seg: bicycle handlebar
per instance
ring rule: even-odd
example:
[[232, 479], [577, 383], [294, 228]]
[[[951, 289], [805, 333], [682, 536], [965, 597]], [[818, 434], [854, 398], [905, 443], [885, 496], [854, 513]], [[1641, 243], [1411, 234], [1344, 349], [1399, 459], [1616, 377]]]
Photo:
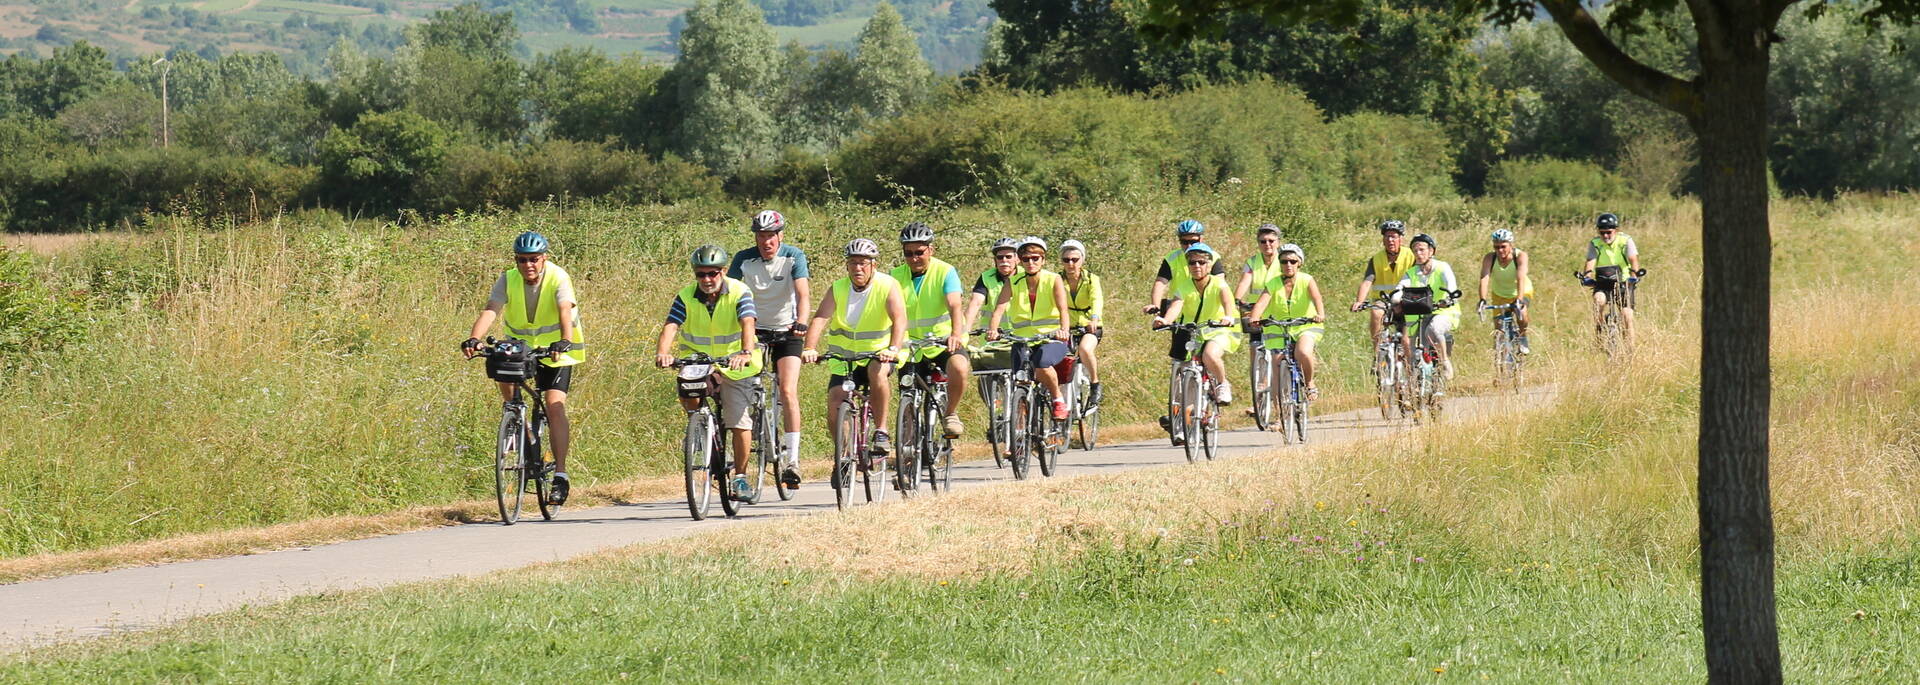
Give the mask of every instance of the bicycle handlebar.
[[712, 357], [706, 354], [697, 352], [686, 357], [676, 358], [672, 364], [672, 368], [681, 368], [686, 366], [699, 365], [713, 365], [717, 366], [725, 363], [724, 359]]
[[820, 354], [818, 359], [851, 362], [856, 362], [877, 359], [879, 356], [879, 352], [863, 352], [848, 354], [829, 352]]
[[1280, 320], [1277, 320], [1270, 317], [1267, 317], [1255, 322], [1263, 327], [1273, 326], [1282, 327], [1288, 327], [1312, 324], [1317, 323], [1310, 318], [1304, 317]]
[[[484, 358], [492, 355], [499, 349], [502, 343], [513, 342], [524, 345], [524, 343], [514, 339], [502, 340], [489, 336], [479, 345], [474, 348], [476, 354], [469, 360]], [[534, 358], [548, 356], [553, 354], [551, 346], [539, 347], [532, 347], [528, 346], [527, 351]]]
[[1194, 331], [1209, 330], [1232, 329], [1237, 328], [1237, 324], [1231, 323], [1223, 325], [1210, 322], [1201, 323], [1191, 322], [1175, 323], [1164, 326], [1152, 326], [1151, 331]]

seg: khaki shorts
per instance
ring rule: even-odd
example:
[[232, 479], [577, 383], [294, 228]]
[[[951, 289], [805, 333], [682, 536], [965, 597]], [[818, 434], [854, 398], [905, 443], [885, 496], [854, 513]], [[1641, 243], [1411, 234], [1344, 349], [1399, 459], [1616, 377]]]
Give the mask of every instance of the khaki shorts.
[[751, 411], [759, 383], [759, 376], [752, 376], [739, 380], [733, 380], [717, 373], [713, 376], [718, 383], [718, 395], [721, 406], [721, 427], [725, 429], [750, 430], [754, 427]]

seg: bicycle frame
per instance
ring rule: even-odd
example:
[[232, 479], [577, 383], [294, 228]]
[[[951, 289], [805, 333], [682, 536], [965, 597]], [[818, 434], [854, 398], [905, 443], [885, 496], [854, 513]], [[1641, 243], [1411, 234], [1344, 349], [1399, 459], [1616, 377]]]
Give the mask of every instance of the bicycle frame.
[[[502, 413], [496, 444], [495, 465], [496, 499], [503, 526], [517, 522], [523, 504], [526, 484], [533, 484], [538, 508], [544, 520], [551, 520], [558, 507], [548, 501], [552, 477], [547, 469], [542, 435], [546, 427], [544, 404], [535, 388], [529, 384], [529, 377], [510, 383], [508, 397], [501, 403]], [[524, 354], [531, 370], [540, 357], [550, 354], [550, 348], [532, 348], [519, 341], [504, 341], [489, 337], [476, 351], [475, 359], [483, 359], [498, 354]], [[512, 462], [508, 462], [504, 453], [510, 450], [516, 453]], [[531, 404], [525, 399], [530, 395], [536, 398]]]
[[[896, 416], [896, 478], [903, 497], [916, 492], [923, 471], [931, 488], [937, 491], [944, 489], [942, 460], [950, 459], [950, 443], [940, 425], [948, 398], [946, 380], [938, 380], [917, 368], [904, 367], [898, 376], [898, 392]], [[906, 349], [910, 359], [921, 349], [945, 348], [945, 336], [930, 336], [908, 341]]]

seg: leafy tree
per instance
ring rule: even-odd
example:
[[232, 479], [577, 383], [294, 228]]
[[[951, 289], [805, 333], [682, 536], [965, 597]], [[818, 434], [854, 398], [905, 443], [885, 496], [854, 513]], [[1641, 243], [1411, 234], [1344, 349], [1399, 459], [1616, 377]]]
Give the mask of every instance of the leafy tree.
[[777, 133], [771, 109], [776, 102], [774, 78], [778, 72], [780, 54], [776, 38], [758, 8], [744, 0], [702, 0], [686, 13], [687, 25], [680, 38], [680, 58], [675, 67], [680, 115], [674, 148], [688, 159], [726, 176], [746, 164], [771, 158]]
[[130, 83], [121, 82], [98, 92], [65, 108], [57, 115], [56, 120], [74, 140], [92, 150], [104, 147], [134, 144], [152, 144], [159, 126], [160, 103], [157, 97]]
[[1770, 154], [1782, 191], [1826, 194], [1841, 189], [1888, 188], [1920, 188], [1920, 51], [1895, 48], [1920, 44], [1920, 30], [1909, 28], [1881, 31], [1868, 30], [1851, 9], [1837, 8], [1827, 16], [1812, 20], [1790, 19], [1782, 31], [1787, 40], [1778, 49], [1769, 119], [1776, 132]]
[[68, 106], [92, 96], [119, 78], [104, 50], [82, 40], [55, 50], [50, 58], [38, 62], [17, 54], [8, 58], [1, 81], [8, 81], [17, 105], [38, 116], [50, 118]]
[[409, 43], [421, 48], [445, 48], [462, 55], [483, 60], [511, 60], [520, 36], [511, 12], [486, 12], [478, 2], [468, 1], [449, 9], [433, 12], [427, 21], [409, 32]]
[[867, 109], [854, 104], [862, 101], [859, 69], [853, 57], [838, 49], [811, 51], [795, 42], [788, 44], [783, 56], [779, 82], [785, 85], [778, 104], [779, 122], [778, 145], [822, 153], [835, 149], [861, 129], [868, 122]]
[[441, 167], [453, 136], [443, 126], [416, 113], [403, 111], [364, 114], [350, 129], [333, 129], [321, 142], [318, 150], [321, 178], [332, 200], [340, 205], [364, 207], [378, 211], [390, 211], [410, 206], [417, 200], [414, 190], [418, 182]]
[[533, 113], [548, 135], [578, 141], [597, 142], [610, 138], [620, 139], [635, 147], [645, 146], [644, 130], [649, 122], [643, 116], [648, 110], [644, 105], [657, 96], [657, 90], [666, 69], [637, 55], [626, 55], [615, 61], [596, 48], [569, 48], [536, 57], [526, 70]]
[[364, 114], [386, 112], [400, 108], [407, 99], [406, 85], [401, 72], [393, 62], [368, 56], [350, 41], [343, 38], [337, 42], [328, 54], [326, 66], [331, 77], [330, 88], [309, 90], [310, 100], [322, 109], [329, 121], [340, 127], [352, 126]]
[[490, 13], [481, 9], [477, 2], [469, 2], [431, 14], [429, 21], [410, 31], [408, 44], [395, 59], [405, 85], [405, 106], [435, 120], [497, 140], [517, 139], [527, 126], [520, 109], [525, 96], [524, 74], [512, 51], [520, 36], [511, 12]]
[[[1681, 5], [1677, 0], [1621, 0], [1611, 4], [1606, 28], [1577, 0], [1539, 0], [1569, 42], [1609, 78], [1630, 92], [1683, 116], [1699, 141], [1702, 168], [1703, 263], [1699, 494], [1703, 622], [1709, 679], [1715, 682], [1779, 682], [1781, 677], [1774, 595], [1773, 536], [1768, 480], [1770, 275], [1768, 77], [1779, 21], [1798, 0], [1688, 0], [1686, 4], [1698, 74], [1660, 68], [1630, 54], [1616, 38], [1646, 30], [1659, 12]], [[1293, 24], [1308, 21], [1352, 22], [1361, 0], [1149, 0], [1148, 24], [1158, 36], [1218, 30], [1220, 11], [1252, 10], [1271, 22]], [[1530, 0], [1458, 0], [1457, 8], [1509, 26], [1533, 15], [1537, 4]], [[1920, 3], [1913, 0], [1869, 0], [1860, 4], [1863, 21], [1909, 25], [1920, 21]], [[1829, 6], [1818, 2], [1808, 10], [1817, 13]]]
[[905, 27], [900, 14], [885, 0], [877, 5], [874, 13], [859, 35], [854, 65], [859, 103], [871, 116], [886, 117], [896, 116], [924, 98], [931, 84], [932, 72], [920, 51], [914, 35]]

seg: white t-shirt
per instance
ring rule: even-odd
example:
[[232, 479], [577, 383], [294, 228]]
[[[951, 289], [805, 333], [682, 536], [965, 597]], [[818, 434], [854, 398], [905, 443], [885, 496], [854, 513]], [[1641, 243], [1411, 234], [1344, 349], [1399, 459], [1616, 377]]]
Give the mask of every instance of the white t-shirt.
[[849, 322], [856, 322], [860, 313], [864, 307], [867, 299], [873, 289], [873, 283], [871, 280], [865, 289], [850, 285], [844, 316], [845, 320]]

